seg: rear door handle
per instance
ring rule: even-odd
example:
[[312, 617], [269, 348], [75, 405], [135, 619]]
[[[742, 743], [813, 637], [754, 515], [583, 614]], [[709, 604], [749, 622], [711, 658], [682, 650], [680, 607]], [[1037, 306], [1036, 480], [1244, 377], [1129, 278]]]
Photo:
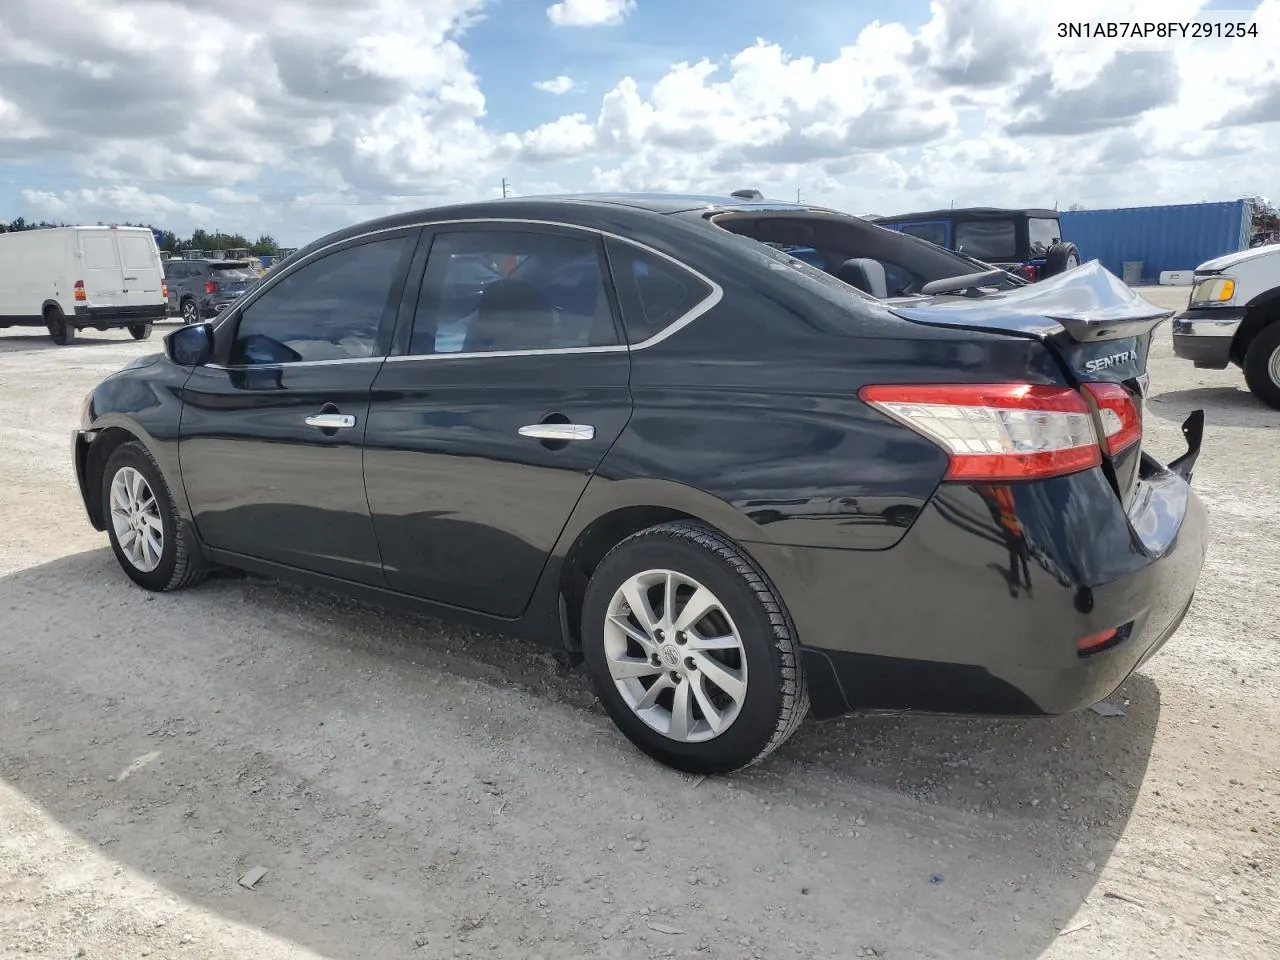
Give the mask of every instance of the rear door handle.
[[346, 415], [330, 413], [324, 413], [306, 417], [304, 421], [307, 425], [321, 429], [340, 429], [351, 428], [356, 425], [356, 417], [352, 415]]
[[566, 423], [539, 423], [520, 427], [518, 431], [519, 435], [531, 438], [550, 441], [563, 441], [590, 440], [594, 438], [595, 431], [592, 425]]

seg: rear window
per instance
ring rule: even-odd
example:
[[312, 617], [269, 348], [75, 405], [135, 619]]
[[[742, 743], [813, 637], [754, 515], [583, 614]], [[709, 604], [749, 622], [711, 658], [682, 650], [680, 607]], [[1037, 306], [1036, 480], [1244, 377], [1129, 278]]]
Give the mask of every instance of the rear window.
[[956, 247], [961, 252], [984, 261], [1009, 260], [1017, 258], [1016, 230], [1013, 221], [1009, 220], [963, 222], [956, 225], [955, 230]]
[[1028, 220], [1029, 244], [1033, 253], [1040, 255], [1046, 254], [1050, 246], [1061, 241], [1061, 230], [1059, 222], [1056, 218], [1032, 218]]
[[82, 237], [81, 244], [85, 269], [107, 269], [119, 266], [114, 241], [107, 236], [90, 236]]
[[946, 246], [946, 233], [945, 224], [940, 222], [910, 224], [899, 227], [900, 232], [922, 239], [940, 246]]
[[120, 235], [119, 242], [124, 266], [131, 270], [150, 270], [156, 267], [156, 252], [151, 239], [146, 237], [127, 235]]
[[233, 265], [226, 265], [215, 263], [210, 265], [211, 271], [217, 279], [226, 281], [233, 280], [247, 280], [256, 279], [257, 275], [249, 267], [237, 264]]

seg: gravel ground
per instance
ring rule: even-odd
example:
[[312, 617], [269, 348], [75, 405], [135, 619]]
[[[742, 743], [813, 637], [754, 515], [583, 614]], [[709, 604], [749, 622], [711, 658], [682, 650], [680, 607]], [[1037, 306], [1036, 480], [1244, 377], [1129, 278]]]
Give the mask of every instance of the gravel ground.
[[[616, 734], [579, 674], [564, 671], [536, 648], [259, 579], [223, 576], [187, 593], [151, 597], [130, 585], [82, 514], [68, 453], [81, 398], [104, 374], [159, 346], [91, 332], [66, 349], [31, 331], [0, 331], [0, 956], [206, 958], [780, 958], [1280, 957], [1280, 501], [1280, 418], [1245, 393], [1239, 371], [1201, 372], [1172, 357], [1167, 325], [1154, 346], [1147, 448], [1167, 460], [1182, 451], [1178, 425], [1190, 408], [1205, 407], [1209, 426], [1196, 484], [1211, 509], [1214, 538], [1200, 591], [1181, 633], [1113, 698], [1125, 715], [1001, 721], [926, 718], [852, 718], [806, 727], [767, 763], [731, 778], [695, 780], [655, 766]], [[257, 864], [269, 871], [251, 891], [236, 880]], [[1151, 293], [1173, 305], [1186, 290]]]

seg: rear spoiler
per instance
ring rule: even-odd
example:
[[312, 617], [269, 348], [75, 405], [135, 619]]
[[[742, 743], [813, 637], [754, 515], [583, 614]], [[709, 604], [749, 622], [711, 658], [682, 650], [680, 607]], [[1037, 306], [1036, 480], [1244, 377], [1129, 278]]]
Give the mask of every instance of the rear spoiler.
[[890, 311], [904, 319], [935, 325], [974, 329], [979, 328], [1036, 337], [1050, 335], [1060, 326], [1076, 342], [1104, 341], [1144, 335], [1173, 315], [1174, 310], [1160, 307], [1144, 299], [1094, 259], [1070, 271], [1039, 282], [979, 298], [954, 299], [947, 301], [918, 301], [909, 305], [889, 306]]

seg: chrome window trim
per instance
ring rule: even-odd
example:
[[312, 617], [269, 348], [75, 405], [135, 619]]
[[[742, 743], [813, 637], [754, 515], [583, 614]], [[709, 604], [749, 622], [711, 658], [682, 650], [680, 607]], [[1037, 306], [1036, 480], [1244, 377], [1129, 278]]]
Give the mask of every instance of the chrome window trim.
[[209, 363], [205, 366], [223, 370], [248, 370], [370, 362], [434, 361], [438, 360], [610, 353], [648, 349], [673, 335], [718, 305], [723, 298], [723, 288], [713, 280], [681, 260], [636, 240], [602, 229], [557, 221], [521, 218], [486, 217], [480, 218], [429, 220], [375, 230], [337, 240], [313, 252], [290, 266], [288, 270], [261, 288], [252, 292], [252, 297], [237, 304], [214, 323], [214, 332], [232, 316], [240, 314], [282, 281], [310, 262], [349, 242], [395, 232], [444, 226], [486, 224], [524, 225], [575, 230], [624, 243], [670, 262], [697, 278], [710, 288], [708, 295], [652, 336], [638, 343], [588, 347], [542, 348], [525, 350], [401, 355], [271, 364], [224, 366]]
[[279, 368], [289, 368], [370, 363], [382, 363], [388, 359], [385, 355], [373, 357], [355, 357], [281, 363], [241, 365], [222, 365], [214, 363], [206, 363], [204, 367], [226, 371], [231, 370], [255, 370]]

